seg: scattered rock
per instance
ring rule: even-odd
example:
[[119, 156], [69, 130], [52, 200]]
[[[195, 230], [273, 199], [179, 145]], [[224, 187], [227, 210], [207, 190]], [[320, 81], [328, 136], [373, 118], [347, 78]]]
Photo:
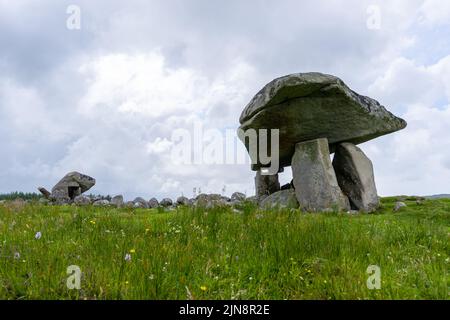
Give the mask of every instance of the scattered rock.
[[43, 187], [39, 187], [38, 189], [45, 198], [48, 199], [50, 198], [51, 194], [47, 189]]
[[348, 198], [343, 194], [337, 182], [336, 176], [332, 166], [329, 154], [328, 143], [327, 138], [321, 138], [296, 144], [294, 156], [292, 158], [292, 170], [296, 196], [299, 203], [303, 210], [315, 212], [330, 209], [341, 209], [346, 211], [350, 209]]
[[148, 208], [148, 204], [146, 200], [140, 197], [138, 197], [133, 200], [134, 204], [134, 207], [137, 208]]
[[368, 157], [363, 153], [361, 149], [351, 143], [342, 143], [337, 145], [335, 155], [332, 164], [335, 171], [337, 180], [340, 187], [343, 192], [349, 199], [352, 206], [356, 209], [368, 212], [374, 212], [379, 206], [379, 202], [375, 183], [372, 163]]
[[91, 204], [91, 200], [90, 198], [83, 195], [80, 195], [74, 198], [74, 204], [79, 205], [87, 205]]
[[258, 201], [257, 200], [256, 196], [249, 196], [251, 197], [247, 197], [246, 200], [247, 201], [252, 203], [257, 204]]
[[173, 203], [172, 199], [168, 198], [165, 198], [161, 200], [160, 205], [164, 207], [169, 207], [173, 205]]
[[98, 200], [93, 203], [93, 206], [109, 206], [110, 204], [110, 202], [108, 200], [104, 199], [100, 200]]
[[244, 193], [238, 192], [234, 192], [231, 196], [231, 201], [234, 202], [236, 201], [241, 202], [246, 200], [246, 195]]
[[401, 208], [406, 207], [408, 206], [403, 202], [399, 201], [398, 200], [395, 204], [394, 208], [394, 212], [395, 210], [396, 212], [400, 210]]
[[111, 205], [115, 206], [115, 207], [119, 208], [123, 207], [124, 203], [124, 200], [122, 195], [118, 195], [114, 196], [111, 200]]
[[265, 209], [280, 208], [290, 208], [295, 209], [299, 208], [299, 204], [296, 197], [295, 191], [292, 189], [288, 189], [286, 190], [281, 190], [274, 193], [268, 196], [261, 201], [260, 206]]
[[176, 203], [179, 205], [186, 205], [184, 206], [190, 205], [190, 201], [187, 197], [183, 196], [181, 196], [177, 198]]
[[135, 203], [132, 201], [127, 201], [124, 206], [126, 207], [124, 208], [130, 208], [128, 209], [133, 208], [134, 208]]
[[159, 205], [159, 203], [157, 199], [155, 198], [151, 198], [148, 202], [149, 209], [150, 208], [157, 208]]

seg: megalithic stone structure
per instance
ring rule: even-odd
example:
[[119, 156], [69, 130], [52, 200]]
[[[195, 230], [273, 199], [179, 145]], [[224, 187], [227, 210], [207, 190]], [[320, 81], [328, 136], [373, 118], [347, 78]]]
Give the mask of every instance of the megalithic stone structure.
[[42, 187], [38, 188], [38, 189], [45, 197], [53, 200], [59, 203], [69, 203], [73, 201], [76, 197], [87, 191], [94, 186], [96, 182], [94, 178], [78, 172], [70, 172], [63, 177], [52, 189], [51, 193]]
[[292, 160], [293, 181], [295, 189], [296, 196], [301, 208], [306, 211], [315, 212], [331, 209], [342, 210], [349, 210], [350, 206], [348, 198], [342, 192], [338, 184], [337, 179], [331, 161], [329, 151], [328, 142], [326, 138], [322, 138], [304, 142], [296, 143], [295, 150]]
[[336, 174], [338, 183], [344, 193], [348, 196], [352, 206], [355, 209], [367, 212], [372, 212], [379, 207], [379, 200], [375, 183], [372, 163], [368, 157], [364, 154], [360, 148], [350, 143], [343, 143], [336, 147], [335, 155], [332, 163]]
[[[303, 208], [314, 208], [319, 202], [309, 190], [328, 190], [335, 189], [334, 180], [338, 181], [346, 196], [349, 197], [353, 206], [365, 211], [373, 211], [376, 206], [373, 195], [376, 189], [371, 181], [369, 172], [362, 168], [368, 165], [367, 159], [363, 161], [358, 152], [353, 149], [359, 160], [335, 161], [334, 170], [339, 172], [337, 179], [327, 179], [333, 169], [326, 161], [324, 154], [324, 141], [320, 139], [326, 139], [328, 146], [328, 152], [332, 153], [344, 143], [354, 145], [406, 128], [406, 121], [395, 116], [376, 100], [359, 94], [350, 89], [342, 80], [335, 76], [314, 72], [309, 73], [297, 73], [275, 79], [262, 88], [247, 105], [241, 114], [239, 132], [246, 132], [249, 128], [258, 132], [262, 129], [279, 129], [279, 163], [280, 169], [294, 164], [298, 166], [293, 172], [297, 198]], [[317, 164], [310, 163], [320, 174], [315, 178], [310, 176], [302, 177], [307, 173], [298, 160], [309, 157], [300, 154], [304, 147], [298, 143], [319, 140], [314, 142], [319, 156]], [[322, 191], [329, 195], [326, 202], [336, 204], [343, 208], [347, 207], [336, 196], [339, 192]], [[252, 170], [259, 172], [261, 168], [268, 167], [267, 163], [257, 155], [256, 159], [252, 159]], [[270, 188], [258, 188], [261, 177], [257, 172], [256, 182], [257, 194], [274, 193]], [[257, 136], [256, 145], [271, 144], [267, 136]], [[251, 140], [241, 139], [248, 150], [255, 150], [255, 146], [250, 146]], [[355, 177], [361, 181], [352, 184], [344, 177]], [[355, 188], [364, 188], [356, 193]], [[347, 162], [346, 169], [340, 167]], [[318, 192], [317, 197], [325, 196]], [[310, 195], [305, 195], [296, 188]], [[347, 164], [353, 161], [353, 165]]]
[[264, 197], [268, 196], [273, 193], [280, 190], [280, 185], [279, 181], [278, 174], [272, 175], [263, 175], [260, 170], [258, 170], [255, 177], [255, 181], [256, 197], [258, 200], [262, 200]]

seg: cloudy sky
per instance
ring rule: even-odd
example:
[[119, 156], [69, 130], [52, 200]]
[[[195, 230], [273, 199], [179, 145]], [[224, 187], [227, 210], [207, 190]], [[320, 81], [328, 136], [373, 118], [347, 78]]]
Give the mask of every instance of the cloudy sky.
[[[18, 190], [35, 191], [40, 184], [50, 188], [67, 172], [76, 170], [96, 177], [97, 184], [92, 191], [96, 193], [151, 197], [192, 195], [194, 186], [205, 192], [225, 192], [240, 191], [254, 194], [253, 175], [247, 164], [213, 164], [205, 163], [182, 165], [174, 161], [172, 133], [177, 129], [193, 130], [195, 125], [224, 132], [237, 129], [240, 112], [258, 90], [271, 79], [290, 73], [316, 71], [337, 75], [359, 93], [373, 97], [409, 123], [407, 129], [360, 145], [373, 161], [378, 190], [381, 195], [450, 193], [450, 2], [435, 0], [392, 0], [380, 1], [342, 0], [284, 1], [240, 0], [218, 1], [205, 0], [123, 1], [0, 0], [0, 193]], [[281, 182], [290, 181], [291, 171], [286, 169]], [[76, 12], [70, 4], [80, 9], [79, 29]], [[237, 147], [224, 149], [226, 154], [234, 152]], [[211, 136], [205, 133], [205, 144]]]

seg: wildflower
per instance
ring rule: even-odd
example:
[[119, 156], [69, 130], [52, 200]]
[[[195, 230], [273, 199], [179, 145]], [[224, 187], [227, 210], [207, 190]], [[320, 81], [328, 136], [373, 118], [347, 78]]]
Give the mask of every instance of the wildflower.
[[42, 234], [39, 230], [35, 235], [35, 239], [39, 240], [42, 236]]
[[206, 286], [202, 286], [199, 288], [203, 291], [206, 291], [207, 289], [207, 287]]
[[124, 259], [126, 260], [124, 261], [131, 261], [131, 254], [128, 253], [126, 254]]
[[145, 233], [147, 233], [151, 230], [148, 228], [147, 228], [145, 229]]
[[14, 255], [14, 259], [18, 260], [19, 258], [20, 260], [20, 253], [19, 252], [15, 252]]
[[90, 220], [90, 223], [94, 225], [96, 224], [96, 221], [92, 220]]
[[125, 281], [125, 284], [128, 285], [129, 283], [129, 281]]
[[154, 276], [152, 273], [148, 278], [151, 280], [155, 279], [154, 278]]
[[137, 252], [136, 251], [135, 249], [132, 249], [128, 252], [133, 253]]

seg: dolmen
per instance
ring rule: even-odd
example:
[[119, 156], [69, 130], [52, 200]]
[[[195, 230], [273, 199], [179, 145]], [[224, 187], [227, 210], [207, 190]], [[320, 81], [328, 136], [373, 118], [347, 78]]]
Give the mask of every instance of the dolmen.
[[[253, 98], [245, 108], [240, 117], [239, 137], [245, 145], [252, 161], [252, 170], [256, 171], [255, 184], [257, 198], [261, 200], [275, 192], [294, 192], [300, 207], [306, 211], [353, 210], [372, 212], [380, 206], [376, 188], [372, 164], [370, 160], [357, 145], [370, 140], [405, 128], [407, 124], [404, 120], [395, 116], [376, 100], [359, 94], [350, 89], [342, 80], [334, 76], [315, 72], [292, 74], [275, 79], [262, 88]], [[293, 176], [293, 190], [280, 190], [277, 173], [291, 165]], [[259, 152], [264, 145], [263, 152], [272, 151], [276, 142], [278, 171], [267, 173], [267, 157]], [[273, 129], [278, 130], [278, 141], [273, 141], [267, 132]], [[252, 141], [248, 133], [249, 128], [256, 132], [256, 141]], [[330, 153], [335, 153], [332, 162]]]
[[95, 179], [87, 175], [77, 172], [71, 172], [67, 174], [53, 187], [51, 192], [42, 187], [37, 188], [44, 196], [46, 198], [55, 202], [59, 204], [72, 203], [74, 199], [90, 189], [95, 185], [96, 181]]

